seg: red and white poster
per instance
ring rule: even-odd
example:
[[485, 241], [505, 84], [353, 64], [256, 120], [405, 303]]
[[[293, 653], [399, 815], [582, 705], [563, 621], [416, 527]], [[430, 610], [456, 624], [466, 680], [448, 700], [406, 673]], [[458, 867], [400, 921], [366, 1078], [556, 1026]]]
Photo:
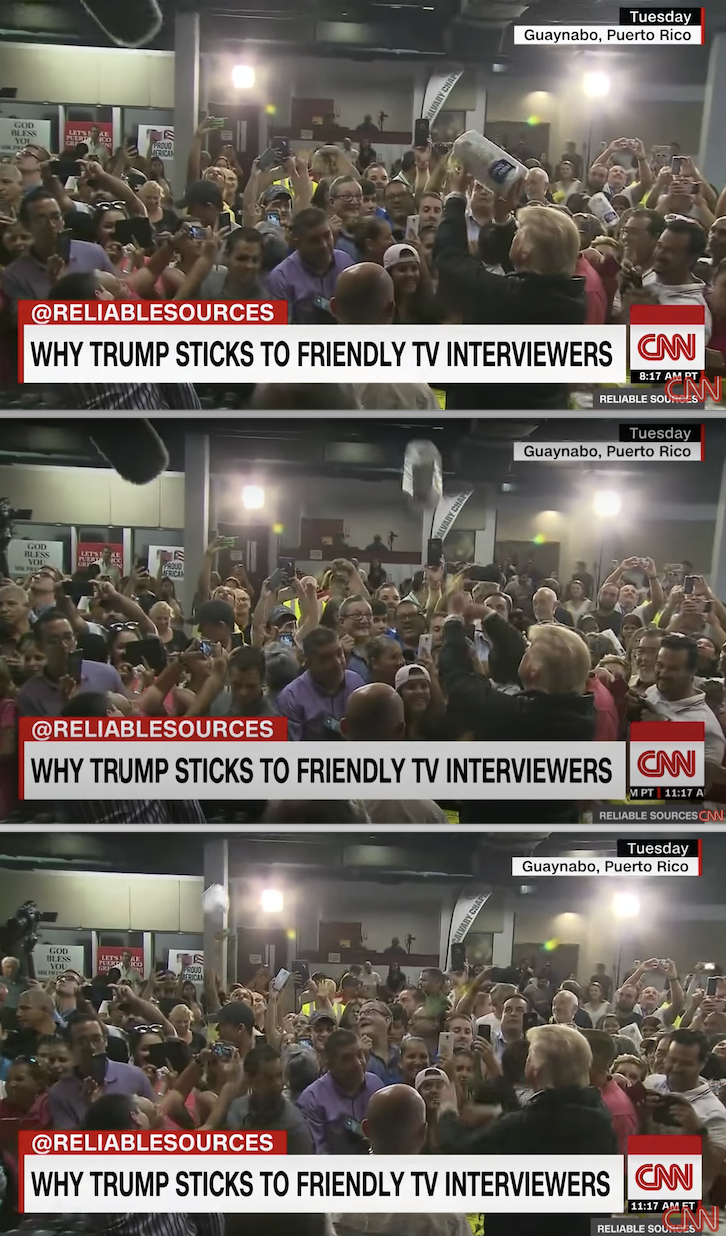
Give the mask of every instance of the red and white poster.
[[87, 542], [79, 542], [77, 548], [75, 569], [84, 568], [101, 561], [103, 550], [108, 547], [112, 550], [111, 560], [112, 564], [123, 572], [123, 545], [106, 542], [91, 543]]
[[70, 121], [66, 120], [64, 128], [64, 146], [66, 150], [72, 150], [80, 143], [85, 143], [89, 149], [89, 156], [105, 159], [113, 150], [112, 124], [86, 121]]
[[139, 976], [143, 978], [144, 970], [144, 955], [143, 948], [130, 948], [103, 946], [99, 946], [97, 950], [96, 967], [97, 973], [106, 974], [110, 968], [117, 967], [123, 970], [123, 954], [131, 954], [130, 968], [138, 972]]

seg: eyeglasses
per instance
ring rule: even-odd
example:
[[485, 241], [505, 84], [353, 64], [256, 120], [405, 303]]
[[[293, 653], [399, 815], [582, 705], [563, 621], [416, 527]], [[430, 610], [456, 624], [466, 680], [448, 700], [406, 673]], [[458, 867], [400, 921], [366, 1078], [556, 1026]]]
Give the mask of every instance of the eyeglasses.
[[125, 203], [121, 201], [104, 202], [106, 201], [96, 203], [96, 210], [102, 212], [112, 210], [122, 210], [126, 213], [127, 208]]
[[163, 1033], [163, 1026], [159, 1024], [150, 1024], [148, 1025], [136, 1025], [131, 1028], [134, 1034], [143, 1035], [149, 1033]]
[[107, 630], [117, 632], [127, 630], [137, 631], [138, 627], [138, 624], [131, 622], [115, 622], [107, 626]]
[[363, 199], [362, 194], [337, 194], [333, 196], [332, 200], [342, 201], [349, 204], [356, 202], [360, 203]]

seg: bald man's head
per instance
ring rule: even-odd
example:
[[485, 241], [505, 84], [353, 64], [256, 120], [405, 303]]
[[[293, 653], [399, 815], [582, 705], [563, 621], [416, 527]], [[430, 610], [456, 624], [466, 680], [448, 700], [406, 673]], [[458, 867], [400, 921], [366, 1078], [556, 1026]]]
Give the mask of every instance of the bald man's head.
[[532, 601], [533, 608], [535, 616], [538, 622], [549, 621], [554, 621], [555, 613], [557, 606], [557, 595], [553, 590], [547, 587], [541, 587], [534, 594]]
[[342, 325], [385, 325], [392, 324], [395, 306], [393, 281], [387, 271], [376, 263], [364, 262], [348, 268], [339, 275], [331, 305], [332, 312]]
[[422, 1152], [425, 1144], [427, 1131], [426, 1108], [424, 1101], [414, 1088], [403, 1084], [395, 1084], [377, 1091], [370, 1100], [367, 1111], [367, 1116], [363, 1123], [363, 1131], [370, 1142], [373, 1154], [418, 1154]]
[[340, 725], [347, 741], [402, 741], [405, 736], [405, 720], [403, 700], [392, 687], [384, 683], [372, 683], [354, 691], [347, 700], [346, 714]]

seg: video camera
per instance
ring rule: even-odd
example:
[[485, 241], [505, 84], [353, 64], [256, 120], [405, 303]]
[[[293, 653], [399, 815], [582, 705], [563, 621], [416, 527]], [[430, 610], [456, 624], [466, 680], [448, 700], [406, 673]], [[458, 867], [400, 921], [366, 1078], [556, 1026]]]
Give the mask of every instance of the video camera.
[[40, 923], [55, 923], [58, 916], [56, 912], [42, 913], [35, 902], [29, 900], [23, 903], [15, 913], [0, 930], [0, 948], [3, 956], [17, 956], [19, 960], [25, 959], [29, 977], [34, 977], [32, 953], [38, 941], [37, 928]]
[[0, 575], [9, 577], [9, 567], [7, 557], [7, 549], [13, 534], [13, 520], [32, 520], [32, 509], [15, 510], [11, 505], [10, 500], [3, 496], [0, 500]]

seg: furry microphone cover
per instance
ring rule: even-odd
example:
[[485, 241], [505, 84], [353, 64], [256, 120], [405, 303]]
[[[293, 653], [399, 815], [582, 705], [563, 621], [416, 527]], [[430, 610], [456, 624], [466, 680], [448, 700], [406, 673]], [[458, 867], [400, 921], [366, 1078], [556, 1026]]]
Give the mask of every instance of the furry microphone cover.
[[130, 419], [132, 420], [91, 422], [88, 426], [88, 433], [93, 444], [102, 456], [124, 480], [136, 485], [148, 484], [163, 472], [168, 465], [169, 458], [165, 445], [151, 424], [146, 419]]
[[156, 0], [80, 0], [84, 9], [113, 43], [120, 47], [135, 48], [141, 47], [152, 41], [161, 30], [163, 22], [162, 12]]

